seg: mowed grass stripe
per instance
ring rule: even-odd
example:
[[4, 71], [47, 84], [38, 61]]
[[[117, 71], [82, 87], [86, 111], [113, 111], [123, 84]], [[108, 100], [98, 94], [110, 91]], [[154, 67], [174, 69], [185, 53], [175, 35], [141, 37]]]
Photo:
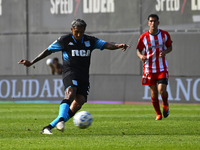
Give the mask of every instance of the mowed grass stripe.
[[52, 131], [55, 135], [41, 135], [40, 130], [49, 123], [56, 117], [57, 117], [59, 104], [25, 104], [5, 103], [1, 103], [0, 112], [0, 149], [4, 150], [5, 149], [27, 149], [53, 149], [62, 149], [93, 150], [100, 149], [107, 150], [118, 149], [116, 150], [125, 149], [173, 149], [200, 149], [200, 105], [170, 105], [170, 116], [160, 121], [155, 121], [155, 113], [151, 105], [122, 105], [100, 104], [85, 104], [82, 109], [90, 112], [94, 119], [93, 124], [87, 129], [81, 130], [74, 126], [71, 118], [66, 124], [66, 129], [64, 133], [62, 133], [54, 129]]

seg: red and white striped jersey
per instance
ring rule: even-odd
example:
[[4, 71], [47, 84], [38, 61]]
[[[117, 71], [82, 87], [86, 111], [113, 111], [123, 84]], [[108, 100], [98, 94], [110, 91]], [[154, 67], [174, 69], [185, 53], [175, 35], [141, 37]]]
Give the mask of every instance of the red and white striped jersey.
[[172, 43], [171, 38], [168, 32], [163, 30], [159, 29], [158, 33], [154, 35], [151, 35], [148, 31], [142, 34], [140, 37], [136, 48], [141, 51], [145, 50], [144, 51], [144, 54], [147, 58], [146, 62], [143, 65], [144, 69], [143, 72], [146, 73], [158, 73], [164, 71], [168, 71], [168, 66], [166, 58], [166, 56], [162, 58], [160, 57], [159, 56], [160, 51], [164, 51], [166, 48], [167, 47], [171, 46]]

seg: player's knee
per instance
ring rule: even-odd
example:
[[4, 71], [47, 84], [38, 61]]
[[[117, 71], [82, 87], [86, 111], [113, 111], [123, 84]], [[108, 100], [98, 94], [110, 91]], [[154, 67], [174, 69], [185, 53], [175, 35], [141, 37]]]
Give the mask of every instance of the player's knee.
[[77, 111], [81, 109], [83, 104], [83, 103], [80, 102], [75, 100], [76, 101], [73, 101], [72, 105], [73, 109]]
[[158, 91], [156, 90], [151, 90], [151, 96], [153, 97], [157, 97], [158, 95]]
[[73, 101], [76, 95], [76, 88], [75, 87], [72, 87], [68, 88], [65, 92], [65, 99], [69, 99], [69, 100]]
[[161, 89], [159, 92], [161, 96], [165, 96], [166, 95], [166, 91]]
[[82, 107], [82, 104], [76, 103], [76, 107], [79, 111]]
[[85, 96], [79, 95], [77, 95], [74, 102], [75, 102], [76, 106], [76, 107], [80, 109], [82, 106], [86, 101], [84, 97]]

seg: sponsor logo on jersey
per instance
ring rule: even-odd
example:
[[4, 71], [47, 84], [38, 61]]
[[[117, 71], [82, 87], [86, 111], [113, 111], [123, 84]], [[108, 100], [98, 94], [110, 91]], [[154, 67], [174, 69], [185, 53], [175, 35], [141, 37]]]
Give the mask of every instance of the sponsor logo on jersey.
[[149, 46], [148, 49], [157, 48], [158, 48], [162, 49], [163, 45], [155, 45], [153, 46]]
[[90, 41], [86, 41], [84, 42], [86, 47], [90, 47]]
[[68, 45], [75, 45], [71, 42], [70, 41]]
[[158, 43], [160, 41], [156, 40], [155, 39], [155, 43]]
[[77, 80], [72, 80], [73, 85], [78, 86], [78, 84]]
[[90, 50], [72, 50], [72, 56], [75, 56], [86, 57], [90, 56]]
[[164, 41], [162, 42], [165, 42], [165, 38], [161, 39]]

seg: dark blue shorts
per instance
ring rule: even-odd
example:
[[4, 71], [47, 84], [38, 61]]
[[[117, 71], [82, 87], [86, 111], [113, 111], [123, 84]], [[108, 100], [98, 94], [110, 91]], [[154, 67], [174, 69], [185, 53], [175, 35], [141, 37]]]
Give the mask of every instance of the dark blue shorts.
[[87, 97], [89, 93], [90, 86], [89, 82], [86, 82], [79, 79], [74, 79], [70, 77], [65, 77], [63, 80], [64, 87], [64, 91], [68, 90], [66, 89], [70, 87], [75, 87], [77, 88], [76, 95], [79, 94], [84, 96], [87, 101]]

